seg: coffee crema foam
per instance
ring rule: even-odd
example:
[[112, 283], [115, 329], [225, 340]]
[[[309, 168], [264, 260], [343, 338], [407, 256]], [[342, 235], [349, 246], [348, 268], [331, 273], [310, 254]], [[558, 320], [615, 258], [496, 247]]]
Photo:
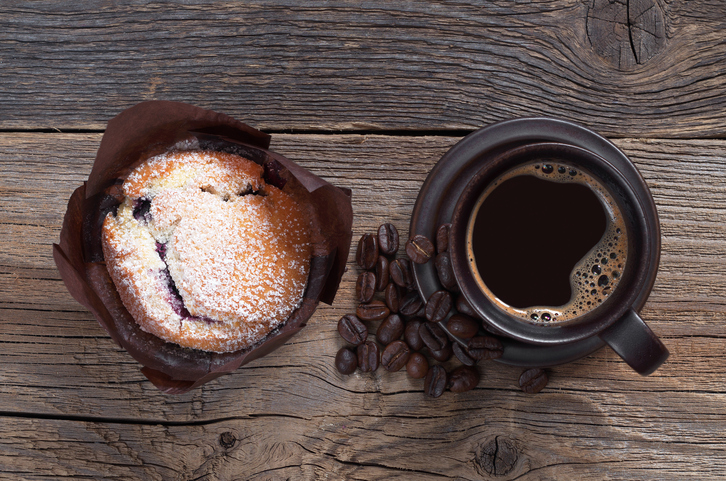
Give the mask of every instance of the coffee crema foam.
[[[585, 169], [552, 159], [542, 159], [538, 161], [518, 166], [504, 173], [488, 186], [481, 195], [474, 208], [467, 227], [467, 252], [469, 263], [477, 283], [491, 301], [507, 313], [532, 323], [543, 324], [562, 323], [573, 320], [597, 308], [618, 287], [628, 256], [628, 243], [624, 218], [620, 208], [604, 185]], [[496, 296], [485, 284], [478, 270], [472, 242], [474, 225], [481, 207], [489, 195], [504, 182], [517, 176], [532, 176], [552, 182], [561, 183], [574, 183], [584, 185], [596, 195], [604, 210], [607, 223], [604, 233], [601, 238], [574, 267], [571, 271], [569, 281], [572, 293], [569, 302], [560, 306], [534, 306], [521, 308], [508, 305]], [[540, 274], [534, 271], [521, 273], [525, 275]]]

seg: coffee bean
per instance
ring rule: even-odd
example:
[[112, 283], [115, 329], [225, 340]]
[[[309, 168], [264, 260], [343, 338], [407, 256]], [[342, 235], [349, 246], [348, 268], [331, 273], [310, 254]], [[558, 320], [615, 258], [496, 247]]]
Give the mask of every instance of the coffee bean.
[[356, 295], [359, 303], [367, 303], [372, 300], [376, 289], [376, 276], [373, 272], [365, 271], [360, 273], [356, 283]]
[[415, 379], [419, 379], [424, 378], [427, 374], [429, 369], [429, 365], [428, 361], [424, 355], [420, 353], [415, 352], [411, 353], [408, 361], [406, 365], [406, 369], [409, 376]]
[[356, 263], [363, 269], [368, 270], [373, 269], [378, 258], [378, 242], [377, 237], [370, 234], [364, 234], [359, 241], [356, 254]]
[[394, 283], [389, 283], [384, 292], [385, 302], [391, 312], [395, 313], [399, 312], [401, 296], [399, 289], [402, 289]]
[[424, 346], [424, 343], [421, 337], [419, 332], [421, 325], [425, 322], [424, 319], [416, 317], [411, 319], [407, 321], [404, 332], [404, 338], [405, 342], [409, 345], [412, 350], [417, 351], [421, 350]]
[[375, 266], [375, 278], [376, 276], [375, 290], [381, 292], [385, 290], [389, 283], [390, 278], [389, 265], [389, 260], [383, 255], [379, 256]]
[[466, 392], [473, 389], [478, 385], [480, 378], [478, 370], [474, 366], [459, 366], [450, 373], [448, 381], [449, 390], [456, 393]]
[[365, 321], [375, 321], [382, 320], [390, 314], [390, 311], [383, 301], [374, 300], [369, 303], [359, 304], [356, 310], [356, 313], [359, 319]]
[[381, 225], [378, 229], [378, 243], [380, 251], [384, 254], [390, 256], [395, 255], [399, 247], [399, 235], [395, 226], [389, 222]]
[[342, 338], [353, 345], [360, 345], [366, 341], [368, 334], [367, 328], [355, 315], [349, 314], [341, 318], [338, 323], [338, 331]]
[[424, 391], [426, 395], [436, 398], [442, 395], [446, 388], [447, 384], [447, 372], [441, 365], [434, 365], [429, 370], [426, 376], [424, 386]]
[[444, 288], [450, 291], [458, 292], [459, 290], [454, 274], [449, 253], [447, 252], [442, 252], [436, 256], [434, 263], [439, 280]]
[[430, 351], [439, 351], [447, 347], [450, 341], [447, 335], [441, 326], [433, 322], [425, 322], [420, 326], [419, 331], [421, 338]]
[[397, 372], [406, 365], [410, 357], [411, 352], [409, 346], [402, 341], [396, 340], [386, 346], [381, 355], [381, 364], [388, 372]]
[[419, 295], [417, 291], [410, 291], [402, 298], [400, 303], [399, 312], [400, 313], [405, 316], [412, 316], [417, 314], [419, 310], [421, 310], [424, 305], [423, 301]]
[[412, 262], [419, 264], [423, 264], [429, 261], [433, 255], [435, 250], [432, 242], [426, 237], [419, 234], [408, 240], [405, 246], [405, 250], [407, 255]]
[[431, 357], [438, 361], [443, 362], [447, 361], [452, 358], [453, 351], [451, 343], [448, 343], [443, 349], [436, 351], [430, 351]]
[[356, 354], [351, 350], [347, 348], [343, 347], [337, 352], [335, 360], [335, 365], [338, 371], [342, 374], [352, 374], [356, 369], [358, 365], [358, 360]]
[[380, 360], [380, 353], [378, 345], [372, 341], [368, 341], [357, 347], [358, 368], [363, 372], [373, 372], [377, 370]]
[[398, 285], [405, 288], [409, 288], [414, 284], [413, 275], [411, 269], [410, 260], [403, 258], [392, 261], [389, 265], [390, 278], [393, 282]]
[[376, 333], [376, 337], [379, 342], [384, 345], [388, 345], [394, 341], [400, 339], [404, 332], [405, 326], [403, 321], [398, 314], [391, 314], [385, 318], [383, 322], [380, 325]]
[[429, 298], [426, 304], [425, 313], [425, 317], [432, 322], [439, 322], [446, 318], [452, 307], [452, 298], [450, 293], [444, 290], [440, 290], [433, 293]]
[[456, 309], [459, 313], [467, 315], [471, 317], [478, 318], [478, 315], [471, 306], [466, 299], [463, 294], [458, 296], [457, 296], [455, 305]]
[[463, 339], [469, 339], [475, 336], [479, 329], [479, 323], [474, 319], [468, 316], [461, 314], [455, 314], [451, 316], [447, 322], [447, 327], [450, 333], [453, 335]]
[[469, 356], [464, 347], [462, 347], [457, 341], [452, 343], [453, 352], [456, 358], [463, 364], [468, 366], [472, 366], [476, 364], [476, 360]]
[[523, 372], [519, 379], [519, 384], [523, 392], [532, 394], [540, 392], [548, 383], [548, 376], [545, 370], [537, 368], [533, 368]]
[[442, 253], [448, 251], [449, 243], [449, 236], [450, 232], [451, 224], [442, 224], [438, 229], [436, 235], [436, 245], [438, 253]]
[[468, 344], [467, 351], [472, 358], [478, 361], [501, 358], [503, 352], [503, 346], [500, 340], [494, 337], [488, 336], [477, 336], [470, 339]]

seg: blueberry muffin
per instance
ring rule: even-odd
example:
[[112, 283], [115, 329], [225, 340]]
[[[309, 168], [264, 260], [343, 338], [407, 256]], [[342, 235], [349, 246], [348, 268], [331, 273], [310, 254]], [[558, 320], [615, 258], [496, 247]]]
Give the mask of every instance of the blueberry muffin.
[[262, 165], [236, 155], [211, 151], [176, 151], [152, 157], [135, 169], [121, 185], [124, 199], [115, 213], [109, 213], [103, 222], [102, 245], [107, 268], [124, 305], [143, 331], [184, 347], [220, 353], [237, 351], [254, 345], [282, 324], [301, 303], [310, 270], [310, 221], [295, 200], [279, 189], [264, 182]]

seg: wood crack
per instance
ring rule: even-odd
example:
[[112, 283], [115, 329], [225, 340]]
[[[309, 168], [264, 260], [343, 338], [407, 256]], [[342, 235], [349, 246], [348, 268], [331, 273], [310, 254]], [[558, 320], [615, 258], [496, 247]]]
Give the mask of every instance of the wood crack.
[[633, 24], [630, 9], [630, 4], [631, 0], [626, 0], [626, 13], [628, 32], [628, 37], [632, 53], [635, 58], [636, 63], [640, 64], [639, 56], [637, 51], [635, 45], [633, 38]]
[[283, 414], [252, 414], [244, 416], [230, 416], [206, 420], [190, 421], [173, 421], [157, 419], [129, 418], [119, 418], [99, 416], [69, 415], [61, 415], [42, 413], [33, 413], [2, 411], [0, 417], [59, 421], [78, 422], [100, 424], [135, 425], [143, 426], [148, 425], [156, 426], [175, 427], [180, 426], [184, 427], [201, 426], [206, 426], [233, 421], [260, 418], [287, 418], [301, 420], [307, 420], [304, 418]]

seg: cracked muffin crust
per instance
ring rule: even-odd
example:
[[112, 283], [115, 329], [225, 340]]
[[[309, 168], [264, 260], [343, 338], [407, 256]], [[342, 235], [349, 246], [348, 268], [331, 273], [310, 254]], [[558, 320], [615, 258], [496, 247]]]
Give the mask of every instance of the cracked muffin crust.
[[284, 322], [301, 303], [310, 268], [309, 221], [295, 201], [283, 191], [264, 182], [262, 166], [236, 155], [210, 151], [181, 151], [167, 153], [149, 159], [134, 170], [122, 185], [124, 200], [115, 214], [107, 214], [103, 224], [102, 245], [108, 271], [125, 306], [143, 330], [181, 346], [215, 352], [230, 352], [252, 346]]

